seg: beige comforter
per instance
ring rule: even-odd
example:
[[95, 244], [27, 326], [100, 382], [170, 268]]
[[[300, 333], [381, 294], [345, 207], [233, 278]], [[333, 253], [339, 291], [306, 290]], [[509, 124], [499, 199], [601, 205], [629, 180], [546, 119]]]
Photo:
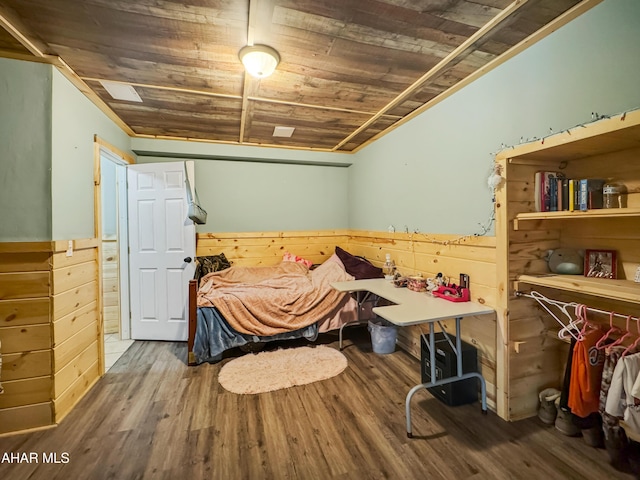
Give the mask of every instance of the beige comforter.
[[199, 307], [216, 307], [233, 329], [241, 333], [262, 336], [269, 336], [305, 327], [333, 313], [344, 305], [343, 301], [348, 294], [339, 292], [330, 286], [331, 282], [353, 280], [352, 276], [348, 274], [340, 263], [328, 260], [311, 272], [303, 265], [293, 262], [284, 262], [272, 267], [235, 267], [206, 275], [202, 280], [197, 303]]

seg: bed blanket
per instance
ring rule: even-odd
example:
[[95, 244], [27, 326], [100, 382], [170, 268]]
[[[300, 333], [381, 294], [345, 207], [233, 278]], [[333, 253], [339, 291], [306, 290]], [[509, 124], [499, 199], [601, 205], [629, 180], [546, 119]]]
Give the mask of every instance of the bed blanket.
[[353, 280], [352, 276], [348, 274], [340, 263], [328, 260], [315, 270], [309, 271], [303, 265], [293, 262], [283, 262], [273, 267], [235, 267], [206, 275], [202, 280], [197, 303], [199, 307], [216, 307], [232, 329], [243, 334], [262, 336], [270, 336], [303, 328], [310, 325], [338, 309], [347, 293], [337, 291], [331, 286], [331, 282]]
[[249, 343], [253, 343], [302, 338], [312, 341], [317, 340], [318, 330], [317, 322], [299, 330], [292, 331], [269, 337], [261, 337], [253, 335], [245, 335], [235, 332], [215, 308], [198, 308], [197, 315], [197, 329], [193, 351], [197, 363], [210, 362], [216, 362], [222, 360], [222, 353], [229, 349], [242, 346]]

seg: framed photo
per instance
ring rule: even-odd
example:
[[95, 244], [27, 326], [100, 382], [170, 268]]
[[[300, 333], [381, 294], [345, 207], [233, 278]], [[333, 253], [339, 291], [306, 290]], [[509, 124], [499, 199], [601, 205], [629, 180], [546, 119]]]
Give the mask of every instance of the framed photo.
[[585, 262], [584, 275], [589, 277], [616, 279], [617, 269], [616, 251], [612, 250], [586, 250], [585, 255]]

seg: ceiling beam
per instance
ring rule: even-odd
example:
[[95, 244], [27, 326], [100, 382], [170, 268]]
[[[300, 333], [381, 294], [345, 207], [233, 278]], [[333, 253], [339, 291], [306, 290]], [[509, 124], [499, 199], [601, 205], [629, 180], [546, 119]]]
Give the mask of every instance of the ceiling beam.
[[75, 72], [63, 59], [57, 56], [52, 56], [48, 55], [45, 57], [49, 59], [51, 64], [57, 67], [60, 72], [81, 92], [92, 102], [109, 118], [125, 132], [130, 136], [135, 136], [135, 132], [101, 99], [99, 95], [92, 90]]
[[46, 54], [46, 44], [32, 40], [22, 33], [27, 31], [26, 29], [13, 10], [0, 4], [0, 26], [2, 27], [22, 45], [35, 56], [40, 58], [44, 58]]
[[250, 80], [249, 76], [246, 72], [244, 74], [243, 89], [240, 124], [239, 141], [242, 144], [244, 140], [245, 128], [246, 128], [247, 114], [249, 98], [248, 92]]
[[[215, 140], [199, 138], [173, 136], [165, 135], [136, 134], [132, 137], [139, 138], [143, 138], [163, 140], [173, 140], [206, 143], [230, 145], [240, 145], [240, 143], [236, 141]], [[255, 146], [280, 149], [295, 150], [319, 152], [350, 154], [353, 152], [340, 151], [334, 152], [331, 148], [298, 146], [249, 142], [243, 142], [242, 146]]]
[[[30, 61], [38, 61], [50, 64], [58, 68], [61, 73], [109, 118], [121, 128], [130, 136], [134, 136], [135, 132], [89, 87], [63, 59], [57, 56], [44, 53], [46, 49], [46, 45], [32, 40], [22, 33], [25, 29], [16, 17], [6, 8], [0, 5], [0, 25], [4, 28], [37, 58], [29, 59]], [[15, 26], [20, 25], [20, 29]]]
[[97, 82], [106, 81], [119, 84], [130, 85], [135, 87], [171, 91], [216, 97], [220, 98], [241, 99], [242, 95], [225, 94], [212, 92], [207, 90], [202, 90], [183, 87], [164, 86], [148, 84], [136, 82], [124, 81], [84, 76], [81, 79], [85, 81], [92, 81]]
[[335, 146], [333, 150], [337, 150], [357, 135], [365, 130], [388, 111], [404, 102], [430, 79], [440, 72], [448, 65], [470, 47], [481, 39], [495, 28], [503, 21], [514, 13], [530, 0], [516, 0], [499, 13], [455, 49], [437, 64], [380, 110], [352, 133]]
[[[244, 141], [244, 138], [247, 120], [249, 97], [249, 90], [252, 80], [244, 68], [244, 73], [243, 84], [241, 114], [239, 132], [239, 142], [241, 145]], [[255, 33], [257, 21], [257, 8], [256, 4], [257, 0], [249, 0], [248, 5], [247, 34], [247, 46], [252, 46], [254, 42]]]
[[[123, 81], [84, 76], [80, 79], [87, 81], [99, 82], [104, 81], [137, 87], [170, 91], [222, 98], [237, 99], [244, 99], [243, 95], [222, 94], [204, 90], [181, 87], [163, 86], [135, 82]], [[373, 115], [377, 112], [364, 111], [338, 107], [311, 104], [266, 98], [257, 96], [247, 95], [247, 100], [252, 101], [279, 104], [308, 108], [366, 115]], [[403, 118], [399, 115], [384, 114], [384, 118], [397, 119]]]
[[392, 125], [383, 130], [352, 150], [351, 153], [355, 153], [371, 143], [426, 111], [479, 78], [507, 61], [584, 13], [603, 1], [604, 0], [584, 0], [568, 10], [540, 29], [485, 65], [431, 100], [425, 103], [408, 114]]

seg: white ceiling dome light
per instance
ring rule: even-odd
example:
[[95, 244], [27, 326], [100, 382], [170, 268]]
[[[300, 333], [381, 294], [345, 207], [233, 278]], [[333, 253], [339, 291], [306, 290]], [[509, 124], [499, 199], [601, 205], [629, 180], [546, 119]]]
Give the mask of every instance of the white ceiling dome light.
[[280, 56], [276, 50], [266, 45], [252, 45], [243, 47], [239, 53], [239, 57], [247, 72], [251, 75], [257, 78], [264, 78], [270, 76], [274, 71], [280, 60]]

